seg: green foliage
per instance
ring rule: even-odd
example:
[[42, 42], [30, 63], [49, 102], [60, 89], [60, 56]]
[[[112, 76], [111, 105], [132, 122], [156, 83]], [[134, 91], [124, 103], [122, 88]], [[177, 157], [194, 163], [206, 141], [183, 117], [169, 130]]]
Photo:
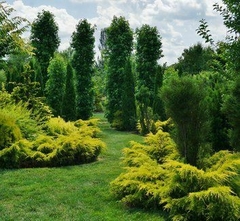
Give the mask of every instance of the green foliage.
[[197, 33], [198, 34], [204, 39], [205, 39], [206, 44], [207, 43], [209, 42], [211, 44], [215, 43], [214, 42], [213, 38], [212, 40], [212, 35], [210, 34], [210, 30], [208, 29], [208, 25], [206, 21], [204, 20], [206, 19], [201, 19], [200, 22], [200, 24], [197, 30], [196, 29]]
[[235, 151], [240, 151], [239, 140], [240, 142], [240, 124], [239, 126], [240, 108], [240, 96], [239, 98], [240, 92], [240, 79], [238, 76], [233, 84], [231, 91], [229, 95], [225, 96], [225, 100], [223, 106], [223, 110], [227, 117], [229, 121], [230, 127], [231, 125], [230, 136], [230, 141], [231, 145]]
[[124, 80], [125, 84], [123, 85], [122, 106], [122, 127], [118, 129], [121, 129], [130, 131], [132, 130], [136, 130], [136, 117], [137, 119], [136, 113], [136, 109], [135, 92], [135, 88], [134, 79], [131, 62], [129, 59], [126, 63], [125, 69], [123, 75], [124, 73]]
[[45, 133], [43, 131], [30, 140], [22, 139], [19, 127], [15, 128], [11, 121], [7, 124], [6, 119], [1, 126], [1, 130], [7, 136], [1, 137], [0, 166], [4, 168], [40, 167], [47, 167], [73, 165], [91, 162], [96, 160], [99, 155], [105, 147], [105, 145], [101, 140], [97, 138], [97, 134], [100, 132], [97, 126], [97, 119], [93, 119], [88, 121], [65, 122], [62, 118], [51, 118], [45, 126]]
[[47, 80], [45, 89], [46, 89], [46, 99], [48, 104], [53, 110], [53, 114], [56, 116], [62, 116], [63, 100], [64, 95], [65, 91], [66, 73], [66, 66], [64, 60], [61, 56], [60, 54], [55, 54], [55, 56], [50, 62], [48, 68], [48, 80]]
[[31, 139], [29, 140], [34, 139], [35, 136], [36, 138], [36, 134], [40, 132], [42, 130], [38, 127], [38, 123], [35, 120], [31, 118], [31, 113], [26, 107], [23, 103], [18, 103], [17, 105], [10, 103], [9, 104], [5, 104], [2, 108], [0, 104], [0, 109], [2, 116], [6, 117], [7, 118], [11, 118], [19, 128], [23, 137], [24, 138]]
[[93, 109], [93, 83], [92, 78], [94, 71], [93, 67], [94, 61], [94, 41], [95, 43], [94, 35], [95, 27], [91, 27], [91, 25], [85, 18], [84, 20], [80, 20], [76, 27], [76, 31], [73, 33], [71, 46], [73, 47], [74, 51], [72, 63], [74, 68], [76, 72], [76, 118], [85, 120], [89, 119], [92, 115]]
[[183, 158], [184, 156], [187, 163], [189, 163], [196, 166], [198, 154], [200, 146], [204, 144], [208, 127], [207, 126], [207, 120], [208, 108], [204, 99], [205, 97], [204, 85], [198, 80], [194, 78], [190, 77], [183, 77], [181, 78], [174, 78], [170, 81], [163, 87], [161, 92], [161, 96], [165, 104], [167, 114], [172, 119], [174, 124], [176, 128], [176, 136], [175, 138], [179, 152]]
[[35, 56], [41, 67], [41, 76], [38, 77], [42, 80], [41, 84], [42, 88], [44, 88], [48, 78], [47, 77], [47, 69], [51, 58], [53, 58], [54, 54], [58, 47], [60, 42], [60, 40], [58, 36], [58, 27], [54, 19], [54, 15], [51, 12], [43, 10], [42, 12], [38, 13], [37, 17], [33, 22], [31, 28], [31, 35], [30, 37], [32, 45], [34, 48], [34, 52]]
[[239, 186], [240, 174], [240, 158], [239, 154], [233, 154], [227, 151], [221, 151], [215, 154], [211, 157], [205, 159], [203, 168], [199, 169], [194, 166], [181, 162], [181, 159], [178, 154], [175, 143], [171, 139], [168, 133], [159, 130], [156, 135], [151, 134], [146, 139], [144, 144], [132, 142], [131, 147], [124, 149], [124, 155], [123, 162], [125, 166], [125, 172], [111, 182], [111, 189], [117, 198], [121, 199], [122, 202], [129, 206], [137, 206], [163, 209], [169, 212], [171, 220], [186, 220], [184, 221], [199, 220], [205, 221], [210, 220], [214, 221], [221, 220], [232, 220], [237, 221], [240, 217], [240, 190]]
[[0, 90], [2, 90], [4, 85], [5, 83], [6, 85], [6, 82], [7, 78], [5, 73], [4, 70], [0, 70]]
[[67, 66], [67, 71], [65, 88], [65, 92], [63, 98], [62, 111], [62, 115], [65, 120], [76, 120], [76, 95], [74, 83], [74, 78], [72, 66], [69, 62]]
[[[106, 30], [106, 50], [107, 48], [106, 56], [107, 60], [108, 72], [106, 89], [107, 95], [106, 116], [111, 125], [114, 121], [118, 121], [118, 124], [114, 123], [121, 128], [127, 126], [121, 124], [124, 124], [124, 120], [125, 114], [127, 110], [125, 104], [126, 106], [126, 101], [124, 97], [128, 95], [124, 93], [129, 93], [130, 91], [124, 91], [126, 88], [126, 84], [131, 84], [130, 90], [132, 90], [132, 78], [129, 66], [127, 71], [126, 68], [132, 51], [133, 43], [133, 33], [131, 29], [127, 20], [123, 17], [118, 17], [114, 16], [110, 26]], [[133, 96], [131, 91], [131, 100], [132, 102]], [[130, 118], [134, 117], [132, 112]], [[115, 117], [120, 117], [120, 119], [115, 119]], [[123, 101], [124, 103], [124, 110], [123, 107]], [[120, 112], [123, 115], [119, 115]]]
[[45, 100], [43, 97], [39, 97], [40, 91], [41, 90], [38, 82], [35, 82], [31, 80], [32, 75], [33, 71], [30, 66], [31, 65], [27, 64], [22, 68], [24, 69], [22, 74], [23, 80], [22, 82], [14, 84], [14, 88], [11, 94], [10, 99], [16, 103], [24, 103], [24, 105], [31, 113], [31, 118], [33, 118], [37, 123], [37, 125], [42, 126], [49, 120], [52, 115], [52, 111], [51, 111], [49, 106], [46, 105], [44, 101]]
[[16, 124], [15, 119], [10, 116], [5, 114], [6, 113], [1, 112], [0, 115], [0, 135], [1, 133], [0, 140], [0, 150], [12, 146], [10, 145], [17, 141], [22, 137], [20, 129], [18, 125]]
[[158, 120], [159, 119], [163, 121], [166, 120], [166, 114], [164, 108], [164, 104], [161, 98], [160, 94], [160, 90], [163, 85], [163, 79], [164, 73], [166, 68], [165, 65], [163, 67], [159, 66], [158, 66], [155, 79], [154, 93], [153, 108], [152, 108], [153, 110], [154, 120]]
[[137, 82], [137, 91], [138, 91], [136, 96], [139, 108], [140, 109], [139, 114], [140, 124], [142, 128], [142, 133], [146, 134], [150, 132], [150, 126], [149, 122], [151, 122], [152, 118], [150, 118], [149, 112], [149, 108], [153, 108], [154, 99], [156, 102], [155, 96], [157, 96], [157, 93], [154, 93], [160, 88], [156, 87], [157, 85], [157, 81], [156, 77], [159, 77], [157, 73], [158, 69], [158, 61], [162, 56], [162, 51], [161, 46], [162, 48], [161, 38], [158, 32], [156, 27], [151, 27], [148, 25], [144, 25], [136, 31], [137, 36], [136, 55], [136, 60]]
[[176, 68], [178, 71], [179, 76], [190, 75], [188, 74], [193, 75], [198, 74], [202, 71], [207, 71], [211, 70], [211, 63], [213, 59], [214, 55], [214, 50], [209, 47], [203, 47], [201, 43], [197, 43], [197, 44], [192, 46], [188, 49], [185, 49], [180, 58], [178, 58], [178, 62], [176, 66]]
[[5, 56], [13, 53], [24, 52], [31, 54], [31, 52], [32, 48], [24, 42], [23, 37], [22, 39], [21, 34], [25, 32], [28, 28], [29, 24], [27, 20], [19, 16], [15, 16], [13, 15], [14, 11], [14, 9], [12, 8], [3, 1], [3, 3], [1, 0], [0, 5], [0, 31], [1, 29], [0, 36], [0, 59], [1, 59]]

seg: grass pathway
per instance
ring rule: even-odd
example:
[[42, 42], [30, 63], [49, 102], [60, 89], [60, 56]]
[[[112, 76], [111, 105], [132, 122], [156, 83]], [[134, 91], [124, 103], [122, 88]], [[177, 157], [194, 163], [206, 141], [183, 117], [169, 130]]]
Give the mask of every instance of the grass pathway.
[[60, 221], [132, 221], [136, 220], [147, 221], [164, 220], [160, 214], [141, 210], [125, 208], [122, 204], [116, 201], [109, 192], [109, 183], [122, 172], [120, 161], [122, 154], [121, 150], [128, 145], [130, 140], [142, 142], [143, 138], [137, 135], [129, 133], [116, 131], [110, 128], [102, 114], [94, 116], [101, 119], [100, 124], [102, 131], [101, 138], [107, 145], [107, 149], [100, 157], [98, 161], [90, 164], [76, 166], [57, 168], [42, 168], [11, 170], [0, 170], [0, 221], [10, 220], [49, 221], [53, 220]]

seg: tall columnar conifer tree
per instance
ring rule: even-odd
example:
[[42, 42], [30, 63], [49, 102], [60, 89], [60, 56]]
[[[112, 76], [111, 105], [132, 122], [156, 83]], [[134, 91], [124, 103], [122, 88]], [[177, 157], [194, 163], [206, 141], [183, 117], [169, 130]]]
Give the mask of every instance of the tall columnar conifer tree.
[[41, 13], [38, 13], [37, 17], [34, 21], [32, 25], [31, 31], [31, 35], [30, 37], [32, 45], [35, 49], [34, 52], [37, 59], [41, 67], [41, 76], [36, 77], [38, 78], [41, 84], [42, 90], [44, 90], [48, 77], [47, 73], [47, 69], [51, 58], [53, 58], [54, 54], [58, 48], [60, 41], [58, 34], [58, 26], [54, 20], [54, 16], [51, 12], [43, 10]]
[[73, 33], [71, 46], [72, 46], [74, 50], [73, 59], [72, 63], [74, 68], [76, 72], [76, 115], [77, 119], [81, 119], [85, 120], [92, 116], [93, 108], [93, 83], [92, 78], [94, 71], [94, 44], [95, 40], [94, 35], [95, 27], [92, 27], [90, 23], [85, 19], [79, 22], [76, 27], [76, 31]]
[[66, 73], [66, 67], [64, 59], [62, 58], [60, 54], [56, 54], [55, 56], [50, 62], [48, 69], [48, 79], [46, 83], [46, 94], [47, 102], [49, 105], [53, 110], [53, 114], [56, 116], [62, 116], [62, 112], [63, 98], [65, 89]]
[[69, 121], [70, 120], [76, 120], [76, 100], [75, 102], [76, 95], [75, 91], [74, 80], [73, 69], [70, 63], [68, 63], [67, 67], [66, 84], [65, 89], [65, 93], [63, 99], [63, 105], [62, 114], [65, 120]]
[[150, 132], [152, 111], [155, 93], [153, 92], [156, 90], [154, 87], [156, 80], [157, 71], [158, 65], [158, 60], [162, 57], [162, 53], [161, 46], [162, 48], [161, 38], [156, 27], [151, 27], [148, 25], [144, 25], [136, 31], [137, 35], [136, 56], [136, 68], [138, 77], [138, 81], [137, 88], [138, 88], [137, 97], [138, 104], [140, 111], [140, 122], [143, 135]]
[[123, 97], [122, 106], [122, 129], [125, 130], [131, 131], [136, 129], [136, 107], [135, 94], [135, 90], [134, 77], [132, 69], [131, 61], [132, 60], [128, 59], [125, 66], [124, 73]]
[[123, 123], [123, 112], [126, 112], [123, 109], [123, 100], [125, 89], [124, 87], [126, 78], [124, 76], [124, 72], [126, 63], [131, 55], [133, 44], [133, 33], [129, 25], [128, 21], [123, 17], [114, 17], [110, 26], [107, 30], [106, 45], [107, 50], [108, 66], [107, 89], [107, 118], [110, 123], [116, 122], [120, 130]]

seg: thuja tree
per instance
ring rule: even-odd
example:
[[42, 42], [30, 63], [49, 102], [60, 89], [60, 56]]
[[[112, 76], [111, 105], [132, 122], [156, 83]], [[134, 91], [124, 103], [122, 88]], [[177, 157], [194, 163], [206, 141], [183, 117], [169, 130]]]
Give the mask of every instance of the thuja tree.
[[125, 82], [123, 86], [124, 91], [123, 95], [122, 108], [122, 129], [125, 130], [135, 130], [136, 128], [136, 107], [135, 94], [135, 90], [134, 77], [132, 69], [131, 61], [132, 60], [128, 59], [125, 66], [124, 73], [124, 82]]
[[[115, 121], [119, 122], [116, 124], [120, 126], [123, 122], [123, 112], [126, 112], [123, 109], [123, 99], [125, 91], [124, 88], [126, 78], [124, 77], [126, 72], [125, 71], [126, 63], [131, 55], [133, 44], [133, 33], [129, 25], [128, 21], [123, 17], [114, 17], [111, 24], [107, 29], [106, 43], [107, 51], [108, 67], [107, 86], [106, 84], [107, 98], [106, 115], [108, 120], [111, 124]], [[133, 116], [129, 116], [130, 119]]]
[[66, 82], [65, 87], [65, 91], [63, 99], [63, 103], [62, 114], [63, 118], [68, 121], [71, 120], [76, 120], [76, 106], [75, 95], [76, 95], [75, 91], [74, 80], [73, 69], [70, 63], [68, 63], [67, 68]]
[[66, 76], [66, 66], [63, 58], [58, 54], [55, 55], [55, 56], [50, 62], [48, 69], [48, 79], [46, 83], [46, 96], [48, 105], [53, 109], [53, 114], [56, 116], [61, 116], [62, 114], [63, 97], [64, 95]]
[[35, 55], [41, 67], [41, 76], [36, 77], [39, 79], [42, 89], [43, 90], [44, 90], [47, 79], [47, 70], [50, 60], [54, 56], [54, 52], [57, 50], [60, 43], [60, 40], [58, 34], [58, 26], [55, 21], [54, 16], [51, 12], [43, 10], [41, 13], [38, 13], [37, 17], [32, 24], [31, 32], [31, 36], [30, 37], [32, 45], [35, 49], [34, 50]]
[[205, 96], [204, 86], [199, 81], [192, 77], [182, 77], [180, 78], [173, 78], [166, 84], [162, 87], [161, 96], [165, 104], [167, 115], [173, 120], [176, 130], [176, 134], [175, 139], [179, 152], [186, 160], [186, 162], [196, 167], [198, 154], [201, 146], [204, 142], [204, 138], [207, 133], [206, 127], [207, 119], [207, 109], [206, 104], [204, 100]]
[[154, 87], [156, 79], [158, 65], [158, 61], [162, 56], [162, 51], [161, 46], [162, 48], [161, 38], [158, 31], [156, 27], [151, 27], [148, 25], [144, 25], [136, 31], [137, 36], [136, 55], [136, 69], [138, 78], [138, 82], [137, 86], [138, 90], [137, 96], [137, 100], [140, 112], [140, 121], [142, 133], [145, 134], [149, 132], [151, 127], [152, 115], [152, 110], [154, 99], [154, 92], [155, 88]]
[[94, 44], [95, 40], [94, 35], [95, 27], [92, 27], [90, 23], [85, 19], [79, 22], [76, 27], [76, 31], [73, 33], [72, 38], [71, 46], [73, 47], [74, 51], [72, 63], [76, 73], [76, 115], [77, 119], [81, 119], [85, 120], [92, 116], [93, 108], [93, 83], [92, 78], [94, 71]]
[[153, 105], [152, 110], [153, 108], [153, 114], [154, 120], [158, 120], [160, 119], [162, 121], [166, 120], [166, 116], [164, 108], [164, 104], [161, 97], [160, 96], [160, 90], [163, 84], [163, 77], [166, 67], [165, 63], [163, 66], [158, 66], [155, 79], [154, 90], [154, 96]]

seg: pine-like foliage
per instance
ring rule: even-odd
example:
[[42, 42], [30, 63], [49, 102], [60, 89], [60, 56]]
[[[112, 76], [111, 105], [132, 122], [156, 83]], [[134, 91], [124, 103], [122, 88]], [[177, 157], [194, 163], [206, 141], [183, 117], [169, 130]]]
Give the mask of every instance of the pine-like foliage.
[[[106, 31], [107, 34], [106, 39], [106, 44], [107, 52], [106, 54], [108, 62], [108, 73], [106, 89], [107, 93], [107, 99], [106, 114], [108, 121], [112, 124], [114, 121], [114, 124], [121, 125], [123, 124], [123, 100], [125, 85], [127, 77], [125, 79], [125, 74], [127, 74], [125, 71], [126, 63], [130, 57], [132, 51], [133, 41], [133, 33], [128, 23], [124, 17], [114, 17], [110, 26]], [[131, 87], [129, 90], [133, 89]], [[131, 78], [131, 76], [128, 77]]]
[[60, 43], [60, 40], [58, 34], [58, 27], [54, 19], [54, 15], [51, 12], [43, 10], [41, 13], [38, 13], [37, 17], [34, 21], [31, 27], [31, 35], [30, 37], [32, 45], [35, 49], [34, 52], [37, 59], [41, 67], [41, 74], [42, 75], [37, 78], [43, 81], [39, 83], [41, 84], [42, 88], [44, 88], [48, 78], [47, 75], [47, 69], [51, 58], [53, 58], [54, 54], [58, 47]]
[[155, 208], [168, 211], [171, 219], [177, 221], [183, 220], [188, 221], [196, 220], [207, 221], [219, 221], [229, 220], [238, 221], [240, 217], [240, 156], [239, 154], [233, 154], [227, 151], [222, 151], [215, 154], [211, 157], [204, 160], [204, 165], [202, 169], [183, 163], [177, 151], [175, 144], [167, 133], [160, 130], [156, 135], [149, 135], [143, 145], [132, 141], [130, 148], [124, 149], [124, 156], [123, 161], [126, 171], [114, 180], [111, 184], [111, 189], [117, 198], [129, 206], [137, 206]]
[[58, 54], [56, 54], [54, 58], [51, 61], [48, 68], [48, 80], [46, 84], [46, 92], [47, 102], [49, 106], [53, 109], [53, 114], [56, 116], [62, 116], [63, 97], [64, 95], [65, 90], [66, 74], [66, 65], [63, 58]]
[[90, 26], [92, 25], [85, 19], [80, 21], [76, 27], [76, 31], [73, 33], [71, 46], [73, 47], [74, 51], [72, 64], [76, 72], [76, 118], [85, 120], [89, 119], [92, 115], [93, 109], [93, 100], [94, 96], [93, 91], [93, 83], [92, 78], [94, 71], [93, 67], [94, 61], [94, 44], [95, 40], [94, 35], [95, 28]]
[[72, 66], [69, 62], [67, 66], [67, 71], [65, 88], [65, 92], [63, 98], [62, 115], [65, 120], [76, 120], [76, 96], [74, 82], [74, 78]]
[[58, 166], [73, 165], [91, 162], [97, 159], [98, 156], [105, 147], [105, 144], [98, 138], [99, 128], [97, 127], [98, 119], [93, 119], [86, 121], [80, 120], [73, 122], [66, 122], [61, 118], [45, 118], [39, 126], [40, 119], [27, 108], [27, 103], [20, 102], [16, 104], [12, 101], [11, 96], [5, 92], [0, 92], [0, 168], [12, 168]]
[[123, 87], [122, 104], [122, 110], [119, 112], [121, 113], [118, 119], [116, 115], [115, 116], [115, 120], [114, 118], [113, 126], [117, 128], [117, 129], [131, 131], [136, 130], [136, 112], [135, 91], [134, 78], [133, 74], [130, 60], [129, 59], [126, 63], [124, 73], [124, 83]]
[[231, 90], [231, 94], [227, 96], [223, 105], [223, 110], [227, 117], [229, 121], [230, 127], [231, 125], [230, 136], [230, 143], [234, 150], [236, 151], [240, 151], [240, 145], [239, 147], [240, 137], [240, 77], [237, 77], [234, 82]]
[[161, 46], [162, 48], [161, 38], [156, 27], [151, 27], [148, 25], [144, 25], [139, 29], [137, 30], [136, 35], [137, 33], [136, 56], [136, 68], [138, 80], [137, 87], [137, 96], [136, 96], [139, 108], [139, 116], [141, 128], [142, 133], [145, 134], [149, 133], [151, 129], [152, 113], [153, 104], [155, 97], [156, 93], [154, 93], [157, 89], [155, 84], [156, 80], [158, 64], [158, 60], [162, 57], [162, 51]]
[[161, 96], [164, 102], [168, 116], [172, 119], [176, 128], [176, 133], [175, 140], [180, 153], [186, 160], [186, 162], [196, 166], [198, 154], [201, 145], [205, 144], [204, 143], [205, 134], [207, 130], [207, 120], [208, 108], [204, 99], [205, 97], [205, 93], [204, 88], [202, 82], [195, 79], [191, 77], [183, 77], [181, 78], [173, 78], [168, 84], [164, 85], [161, 91]]

